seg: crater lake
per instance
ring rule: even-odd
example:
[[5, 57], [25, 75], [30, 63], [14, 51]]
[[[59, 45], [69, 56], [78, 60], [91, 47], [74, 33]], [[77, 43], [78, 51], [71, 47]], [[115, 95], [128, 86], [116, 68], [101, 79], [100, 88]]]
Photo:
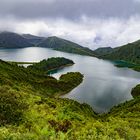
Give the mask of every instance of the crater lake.
[[59, 75], [69, 72], [74, 72], [78, 71], [82, 73], [84, 75], [84, 79], [83, 83], [69, 93], [63, 96], [62, 98], [69, 98], [77, 101], [81, 103], [86, 103], [90, 105], [97, 113], [102, 113], [107, 112], [114, 106], [120, 103], [124, 102], [133, 98], [131, 95], [131, 91], [133, 87], [140, 83], [140, 72], [137, 72], [128, 68], [118, 68], [113, 65], [113, 63], [93, 57], [73, 54], [61, 52], [45, 48], [37, 47], [27, 47], [29, 48], [11, 49], [0, 49], [0, 59], [7, 61], [28, 62], [38, 62], [43, 59], [46, 59], [52, 57], [64, 57], [72, 60], [76, 63], [72, 66], [66, 67], [57, 71], [57, 72], [51, 75], [59, 79]]

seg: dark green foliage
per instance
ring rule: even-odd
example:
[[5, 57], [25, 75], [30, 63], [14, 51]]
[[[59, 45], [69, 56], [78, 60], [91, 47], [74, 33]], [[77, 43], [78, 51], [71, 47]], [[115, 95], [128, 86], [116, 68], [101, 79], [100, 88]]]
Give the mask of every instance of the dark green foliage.
[[45, 72], [48, 73], [46, 72], [56, 69], [60, 69], [58, 68], [64, 67], [68, 65], [72, 65], [75, 63], [73, 61], [62, 57], [58, 57], [56, 58], [50, 58], [46, 60], [43, 60], [38, 63], [36, 63], [32, 65], [28, 66], [28, 69], [35, 71], [38, 70], [36, 71]]
[[71, 72], [60, 76], [59, 82], [60, 88], [62, 91], [66, 91], [64, 90], [68, 89], [68, 92], [72, 87], [76, 87], [75, 86], [80, 84], [81, 83], [83, 79], [83, 75], [80, 74], [82, 73], [76, 72]]
[[28, 107], [27, 103], [22, 99], [26, 97], [22, 97], [23, 95], [18, 93], [16, 90], [11, 90], [11, 88], [6, 86], [1, 86], [0, 89], [0, 125], [8, 124], [11, 123], [15, 124], [15, 123], [17, 124], [21, 122], [22, 121], [22, 117], [24, 112]]
[[11, 48], [26, 47], [30, 47], [34, 44], [32, 44], [26, 39], [20, 35], [19, 35], [15, 33], [7, 32], [4, 32], [0, 33], [0, 47], [5, 48]]
[[112, 60], [122, 60], [133, 63], [138, 64], [140, 64], [140, 41], [135, 41], [137, 42], [130, 43], [126, 45], [116, 48], [115, 48], [113, 52], [109, 54], [101, 56], [101, 58]]
[[94, 54], [98, 56], [100, 56], [112, 53], [114, 50], [114, 49], [110, 47], [106, 47], [104, 48], [99, 48], [95, 50], [94, 49]]
[[[5, 85], [5, 84], [10, 86], [15, 87], [15, 85], [20, 88], [24, 88], [24, 86], [30, 87], [30, 89], [35, 90], [41, 94], [46, 96], [50, 96], [56, 94], [64, 92], [63, 93], [63, 94], [67, 91], [69, 91], [81, 83], [82, 81], [83, 76], [80, 74], [79, 75], [72, 73], [68, 75], [71, 76], [72, 76], [74, 81], [75, 75], [77, 78], [77, 85], [75, 83], [75, 85], [64, 81], [63, 83], [56, 79], [50, 76], [48, 76], [44, 70], [49, 70], [53, 68], [58, 68], [58, 69], [65, 64], [69, 64], [74, 62], [73, 61], [63, 58], [51, 58], [53, 59], [48, 59], [48, 61], [45, 60], [40, 63], [35, 64], [35, 68], [34, 66], [29, 68], [20, 67], [14, 64], [3, 62], [5, 61], [0, 60], [0, 85]], [[39, 71], [35, 69], [38, 68], [39, 70]], [[45, 67], [49, 65], [49, 69], [48, 67]], [[52, 67], [51, 65], [52, 62]], [[62, 85], [60, 84], [62, 83]], [[67, 86], [68, 85], [70, 86]]]
[[132, 66], [133, 70], [140, 72], [140, 65], [138, 66], [133, 67]]
[[35, 35], [27, 34], [23, 34], [22, 36], [27, 39], [30, 43], [34, 44], [35, 46], [41, 42], [45, 39], [45, 37], [33, 36]]
[[23, 67], [19, 67], [16, 65], [10, 64], [0, 60], [0, 140], [8, 140], [6, 139], [14, 140], [68, 140], [97, 140], [120, 140], [124, 139], [129, 140], [136, 140], [140, 138], [140, 98], [138, 97], [132, 100], [122, 104], [113, 108], [109, 113], [100, 115], [95, 113], [89, 105], [85, 104], [81, 104], [75, 101], [69, 99], [57, 98], [57, 96], [61, 95], [72, 89], [82, 82], [83, 76], [79, 72], [71, 73], [66, 74], [61, 76], [59, 80], [41, 73], [34, 72], [34, 73], [30, 70]]
[[139, 64], [135, 64], [133, 63], [120, 60], [116, 60], [118, 61], [110, 61], [113, 62], [114, 65], [121, 68], [125, 67], [130, 68], [136, 71], [140, 71], [140, 65]]
[[131, 68], [137, 66], [137, 65], [129, 62], [123, 61], [117, 60], [119, 61], [113, 61], [114, 64], [118, 67], [127, 67]]
[[95, 56], [93, 52], [93, 51], [88, 48], [83, 47], [77, 44], [70, 41], [66, 40], [56, 37], [50, 37], [46, 39], [39, 44], [37, 45], [41, 47], [51, 48], [55, 50], [61, 51], [65, 52], [78, 54], [82, 55]]
[[131, 93], [134, 98], [138, 97], [139, 95], [140, 97], [140, 85], [138, 85], [134, 88], [133, 88]]
[[131, 43], [129, 43], [126, 45], [119, 47], [112, 49], [114, 48], [100, 48], [94, 51], [95, 54], [100, 58], [110, 60], [114, 62], [117, 67], [126, 67], [131, 68], [137, 71], [140, 71], [140, 42], [138, 39], [138, 41]]
[[42, 47], [51, 48], [55, 50], [71, 53], [79, 54], [82, 55], [95, 56], [93, 50], [89, 49], [90, 48], [83, 47], [77, 44], [70, 41], [66, 40], [56, 37], [48, 37], [48, 38], [36, 36], [30, 34], [26, 34], [20, 35], [15, 33], [9, 32], [4, 32], [0, 33], [0, 47], [5, 48], [15, 48], [28, 47], [35, 46]]

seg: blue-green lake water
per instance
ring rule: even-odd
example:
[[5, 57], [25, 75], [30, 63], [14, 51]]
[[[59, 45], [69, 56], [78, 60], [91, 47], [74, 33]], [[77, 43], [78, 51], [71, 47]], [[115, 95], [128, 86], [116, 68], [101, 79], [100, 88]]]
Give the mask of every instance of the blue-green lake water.
[[57, 73], [53, 74], [54, 77], [59, 78], [60, 75], [69, 72], [73, 72], [78, 71], [84, 74], [84, 79], [83, 83], [62, 98], [69, 98], [77, 101], [81, 103], [86, 103], [90, 105], [96, 112], [101, 113], [109, 111], [112, 107], [118, 104], [126, 101], [132, 99], [131, 93], [131, 89], [135, 86], [140, 83], [140, 73], [127, 68], [119, 68], [115, 67], [112, 63], [108, 61], [102, 60], [92, 57], [66, 53], [52, 50], [50, 49], [38, 47], [28, 47], [30, 48], [12, 49], [0, 49], [0, 59], [11, 61], [32, 62], [37, 62], [43, 59], [46, 59], [52, 57], [63, 57], [68, 58], [74, 61], [75, 63], [74, 65], [57, 71]]

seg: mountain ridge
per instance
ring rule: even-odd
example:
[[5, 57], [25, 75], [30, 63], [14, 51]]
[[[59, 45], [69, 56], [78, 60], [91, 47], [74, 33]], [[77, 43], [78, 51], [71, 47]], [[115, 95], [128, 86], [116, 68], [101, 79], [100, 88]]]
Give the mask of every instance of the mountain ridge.
[[37, 44], [47, 38], [43, 37], [42, 37], [30, 34], [22, 34], [22, 36], [28, 40], [30, 42], [35, 45], [37, 45]]
[[99, 56], [101, 56], [107, 54], [108, 54], [114, 51], [114, 49], [110, 47], [103, 47], [99, 48], [98, 47], [95, 51], [94, 49], [94, 53]]
[[64, 39], [54, 36], [50, 37], [49, 37], [44, 40], [44, 41], [37, 45], [41, 47], [51, 48], [55, 50], [66, 52], [78, 54], [84, 55], [95, 56], [93, 52], [93, 50], [91, 50], [88, 48], [82, 46], [78, 44]]
[[19, 48], [32, 46], [32, 44], [25, 39], [25, 38], [20, 35], [16, 33], [4, 31], [5, 32], [1, 32], [0, 35], [0, 48], [14, 48], [19, 47]]
[[49, 37], [42, 37], [29, 34], [21, 34], [21, 35], [16, 33], [8, 32], [1, 32], [0, 35], [0, 48], [14, 48], [29, 47], [33, 46], [38, 47], [42, 47], [49, 48], [60, 51], [69, 53], [73, 53], [83, 55], [91, 56], [95, 56], [93, 52], [94, 51], [90, 49], [82, 46], [78, 44], [71, 41], [60, 38], [55, 36]]
[[[98, 55], [99, 58], [116, 61], [117, 60], [129, 62], [136, 64], [140, 64], [140, 40], [137, 40], [137, 41], [130, 43], [127, 44], [119, 47], [113, 48], [112, 52], [110, 53], [105, 54], [104, 49], [105, 51], [105, 48], [100, 50], [102, 50], [102, 55], [100, 52]], [[95, 52], [98, 50], [93, 51]]]
[[5, 31], [0, 33], [0, 48], [21, 48], [34, 46], [37, 47], [43, 47], [53, 49], [55, 50], [64, 52], [77, 54], [90, 56], [94, 57], [98, 57], [98, 58], [116, 61], [117, 60], [129, 62], [137, 64], [140, 64], [140, 40], [118, 47], [114, 48], [108, 47], [103, 48], [99, 48], [95, 50], [92, 50], [86, 47], [84, 47], [78, 44], [71, 41], [54, 36], [48, 37], [43, 37], [37, 36], [30, 34], [21, 34], [21, 35], [16, 33]]

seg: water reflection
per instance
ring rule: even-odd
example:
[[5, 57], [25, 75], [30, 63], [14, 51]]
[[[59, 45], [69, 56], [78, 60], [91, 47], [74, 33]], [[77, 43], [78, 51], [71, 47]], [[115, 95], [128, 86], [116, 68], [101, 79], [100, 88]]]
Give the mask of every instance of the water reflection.
[[130, 93], [132, 88], [137, 84], [140, 83], [140, 73], [139, 73], [127, 68], [120, 68], [114, 67], [112, 63], [108, 62], [109, 61], [100, 60], [96, 58], [71, 54], [60, 52], [44, 48], [30, 47], [31, 48], [15, 49], [1, 49], [0, 52], [0, 58], [6, 60], [15, 61], [19, 61], [36, 62], [46, 58], [53, 57], [65, 57], [71, 59], [75, 62], [75, 65], [61, 69], [56, 73], [52, 74], [54, 77], [59, 78], [60, 75], [71, 71], [75, 72], [76, 71], [80, 71], [83, 75], [84, 73], [84, 80], [82, 84], [68, 94], [63, 97], [65, 98], [70, 98], [78, 101], [82, 103], [87, 103], [91, 105], [97, 113], [98, 112], [104, 112], [108, 111], [111, 107], [127, 100], [133, 99]]

